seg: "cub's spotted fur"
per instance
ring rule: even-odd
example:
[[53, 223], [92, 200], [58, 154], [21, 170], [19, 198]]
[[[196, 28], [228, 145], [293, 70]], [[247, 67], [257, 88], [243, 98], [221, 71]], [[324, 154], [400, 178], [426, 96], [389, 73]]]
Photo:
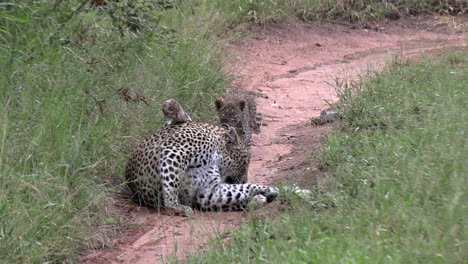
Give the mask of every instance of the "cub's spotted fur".
[[252, 133], [260, 133], [260, 127], [256, 120], [256, 106], [254, 94], [237, 89], [236, 90], [232, 90], [223, 98], [215, 99], [215, 104], [218, 114], [220, 123], [224, 123], [234, 127], [246, 146], [249, 147], [252, 145]]

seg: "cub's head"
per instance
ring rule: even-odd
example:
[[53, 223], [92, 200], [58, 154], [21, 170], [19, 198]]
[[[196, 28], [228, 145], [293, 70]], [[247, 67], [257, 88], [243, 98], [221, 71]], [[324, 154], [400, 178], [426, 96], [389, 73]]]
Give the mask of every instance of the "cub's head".
[[221, 174], [225, 182], [232, 184], [246, 183], [248, 178], [248, 169], [250, 161], [250, 152], [245, 146], [243, 142], [239, 137], [236, 131], [236, 129], [226, 124], [221, 124], [225, 131], [225, 139], [226, 145], [227, 155], [223, 157], [223, 165], [221, 169]]
[[243, 141], [245, 138], [245, 134], [248, 133], [246, 129], [249, 125], [249, 120], [246, 119], [245, 111], [247, 111], [246, 101], [242, 99], [237, 98], [233, 98], [225, 99], [220, 98], [215, 100], [215, 104], [219, 119], [221, 124], [226, 124], [230, 126], [235, 128], [237, 133]]

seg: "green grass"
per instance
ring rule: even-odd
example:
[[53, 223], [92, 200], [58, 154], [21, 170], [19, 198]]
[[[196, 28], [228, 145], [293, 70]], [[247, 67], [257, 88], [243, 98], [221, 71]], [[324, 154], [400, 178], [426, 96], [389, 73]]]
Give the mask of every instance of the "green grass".
[[301, 200], [295, 201], [287, 211], [276, 216], [274, 220], [262, 217], [255, 218], [233, 234], [228, 244], [216, 240], [212, 248], [202, 256], [191, 258], [187, 263], [465, 263], [467, 258], [466, 231], [468, 204], [467, 195], [467, 154], [465, 133], [468, 129], [466, 82], [468, 78], [468, 53], [417, 63], [392, 63], [384, 73], [375, 74], [362, 84], [338, 87], [341, 101], [338, 106], [344, 111], [344, 120], [339, 123], [323, 144], [319, 160], [327, 169], [328, 175], [324, 184], [319, 186], [312, 202]]
[[456, 1], [401, 1], [383, 5], [381, 1], [246, 1], [166, 1], [162, 4], [157, 1], [110, 1], [100, 10], [82, 1], [54, 1], [50, 0], [24, 1], [12, 0], [0, 3], [0, 263], [73, 262], [83, 244], [98, 246], [107, 243], [106, 231], [114, 228], [120, 217], [112, 211], [112, 194], [123, 182], [122, 173], [129, 150], [137, 142], [151, 133], [165, 121], [160, 110], [162, 102], [169, 98], [176, 98], [196, 120], [214, 120], [214, 107], [208, 107], [217, 96], [222, 93], [229, 80], [222, 68], [222, 46], [245, 23], [261, 23], [292, 20], [316, 20], [339, 17], [349, 20], [385, 17], [385, 13], [396, 9], [406, 14], [411, 10], [445, 12], [450, 4], [458, 12], [467, 6]]
[[299, 21], [343, 20], [354, 22], [364, 22], [368, 20], [375, 20], [396, 19], [410, 15], [438, 13], [443, 14], [461, 15], [466, 14], [468, 6], [466, 2], [455, 0], [346, 0], [318, 0], [314, 1], [306, 0], [252, 0], [248, 1], [242, 0], [223, 2], [218, 5], [222, 5], [221, 10], [231, 10], [237, 14], [232, 18], [237, 18], [243, 21], [248, 21], [258, 23], [278, 22], [286, 20]]
[[[199, 37], [208, 29], [195, 26], [195, 16], [184, 18], [181, 10], [161, 9], [148, 11], [160, 16], [159, 21], [143, 20], [140, 32], [133, 32], [127, 28], [119, 29], [107, 14], [94, 9], [74, 15], [67, 23], [63, 23], [82, 1], [65, 1], [58, 11], [52, 11], [52, 2], [44, 1], [27, 2], [17, 1], [10, 9], [4, 8], [10, 16], [1, 16], [0, 28], [9, 33], [2, 36], [0, 59], [1, 67], [0, 87], [0, 239], [0, 263], [33, 263], [73, 261], [84, 242], [95, 247], [107, 242], [105, 231], [113, 228], [119, 217], [112, 212], [111, 194], [123, 183], [123, 171], [129, 148], [161, 126], [165, 122], [160, 109], [165, 99], [176, 98], [196, 120], [211, 120], [214, 115], [214, 107], [209, 107], [225, 86], [228, 80], [222, 70], [218, 40], [209, 35]], [[188, 30], [184, 23], [190, 23], [194, 26]], [[214, 18], [206, 14], [205, 22]]]

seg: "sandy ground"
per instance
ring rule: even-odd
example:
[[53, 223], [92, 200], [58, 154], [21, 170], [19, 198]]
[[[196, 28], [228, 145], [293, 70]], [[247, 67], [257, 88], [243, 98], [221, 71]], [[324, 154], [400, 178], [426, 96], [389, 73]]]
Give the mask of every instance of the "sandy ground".
[[[263, 94], [257, 99], [258, 111], [264, 115], [261, 134], [255, 135], [248, 181], [263, 184], [291, 184], [296, 183], [305, 188], [318, 183], [322, 173], [308, 158], [319, 146], [321, 137], [327, 130], [328, 126], [316, 127], [310, 126], [310, 119], [317, 116], [328, 106], [327, 102], [336, 102], [336, 92], [328, 83], [334, 83], [336, 77], [354, 79], [370, 70], [379, 70], [395, 56], [406, 58], [422, 54], [443, 53], [451, 49], [467, 49], [466, 20], [453, 21], [445, 18], [426, 17], [375, 25], [368, 29], [361, 29], [338, 23], [323, 23], [319, 25], [271, 25], [249, 29], [250, 36], [230, 44], [226, 63], [237, 78], [232, 86]], [[192, 217], [176, 216], [167, 211], [158, 212], [144, 208], [139, 208], [127, 201], [120, 201], [119, 205], [132, 222], [108, 248], [84, 252], [80, 263], [165, 263], [168, 256], [179, 258], [202, 251], [207, 240], [218, 235], [225, 236], [243, 222], [247, 213], [241, 212], [211, 213], [198, 212]]]

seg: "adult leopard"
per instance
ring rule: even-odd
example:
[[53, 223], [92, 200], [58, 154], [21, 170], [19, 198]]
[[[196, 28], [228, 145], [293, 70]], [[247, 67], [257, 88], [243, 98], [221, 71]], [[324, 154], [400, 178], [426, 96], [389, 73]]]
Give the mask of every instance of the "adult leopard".
[[193, 207], [203, 210], [241, 210], [249, 206], [260, 207], [276, 198], [278, 194], [277, 188], [252, 184], [239, 183], [235, 184], [226, 183], [226, 178], [246, 178], [250, 157], [250, 153], [238, 136], [235, 128], [225, 125], [220, 127], [208, 124], [193, 122], [183, 115], [174, 110], [175, 117], [183, 117], [177, 122], [171, 121], [139, 145], [133, 153], [128, 163], [125, 174], [127, 182], [137, 201], [144, 205], [158, 208], [163, 207], [187, 214], [193, 213]]

